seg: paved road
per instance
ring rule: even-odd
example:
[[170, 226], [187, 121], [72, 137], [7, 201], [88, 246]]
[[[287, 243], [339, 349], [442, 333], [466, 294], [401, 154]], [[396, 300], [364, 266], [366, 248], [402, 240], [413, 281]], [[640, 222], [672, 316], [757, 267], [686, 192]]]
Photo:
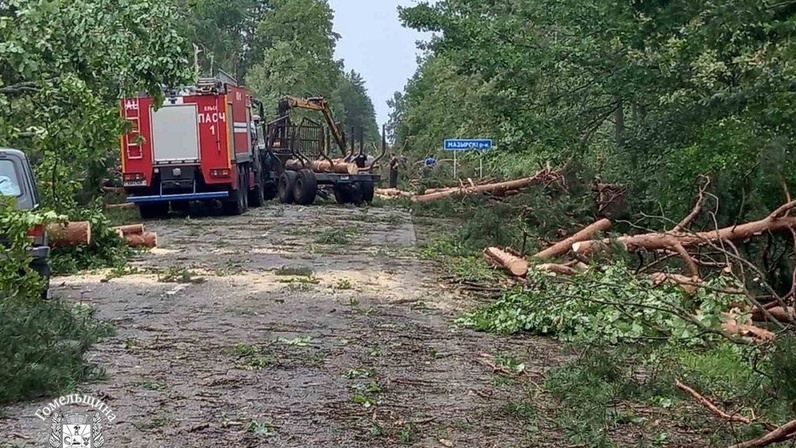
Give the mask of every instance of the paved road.
[[[118, 417], [103, 427], [107, 447], [237, 447], [242, 446], [313, 447], [452, 446], [466, 447], [523, 446], [523, 429], [504, 415], [501, 407], [513, 398], [511, 387], [494, 387], [494, 373], [479, 360], [479, 354], [523, 353], [541, 360], [547, 356], [544, 345], [534, 354], [507, 340], [453, 328], [450, 323], [464, 303], [439, 288], [431, 265], [416, 258], [415, 230], [407, 213], [392, 209], [270, 205], [233, 218], [172, 219], [147, 225], [159, 234], [161, 247], [135, 260], [133, 273], [108, 279], [108, 273], [56, 279], [56, 294], [93, 305], [99, 318], [111, 321], [118, 332], [91, 351], [91, 360], [107, 370], [103, 382], [80, 386], [80, 391], [101, 398]], [[8, 407], [0, 424], [0, 437], [19, 446], [45, 446], [50, 427], [33, 415], [47, 400]]]

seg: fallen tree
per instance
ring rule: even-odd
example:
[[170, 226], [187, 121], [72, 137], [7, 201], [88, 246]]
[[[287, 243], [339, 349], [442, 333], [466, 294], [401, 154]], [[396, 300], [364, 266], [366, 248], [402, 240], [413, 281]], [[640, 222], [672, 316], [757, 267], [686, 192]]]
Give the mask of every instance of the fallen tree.
[[410, 192], [401, 190], [396, 188], [390, 188], [386, 189], [376, 188], [374, 194], [381, 197], [411, 197], [415, 195]]
[[796, 229], [796, 218], [787, 216], [786, 213], [796, 206], [796, 201], [790, 201], [780, 207], [763, 219], [752, 222], [710, 231], [692, 233], [679, 230], [686, 226], [681, 222], [673, 231], [622, 236], [618, 238], [577, 242], [572, 245], [572, 249], [575, 253], [586, 256], [598, 251], [607, 249], [612, 243], [616, 243], [625, 250], [632, 253], [642, 249], [647, 251], [666, 250], [673, 251], [679, 254], [693, 275], [698, 277], [699, 273], [696, 263], [688, 253], [687, 249], [709, 244], [716, 244], [721, 245], [722, 242], [743, 240], [768, 232], [772, 233]]
[[496, 195], [504, 195], [511, 191], [516, 191], [532, 185], [537, 185], [548, 184], [562, 178], [562, 170], [554, 170], [548, 165], [546, 168], [538, 172], [533, 176], [526, 178], [486, 184], [455, 187], [440, 190], [413, 197], [412, 200], [416, 202], [427, 202], [437, 200], [454, 195], [467, 195], [481, 192]]

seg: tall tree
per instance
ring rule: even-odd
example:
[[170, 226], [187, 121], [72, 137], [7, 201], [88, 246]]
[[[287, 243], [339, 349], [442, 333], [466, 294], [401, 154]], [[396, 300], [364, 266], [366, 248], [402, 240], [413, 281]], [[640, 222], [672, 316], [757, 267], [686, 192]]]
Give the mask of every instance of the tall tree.
[[376, 121], [375, 110], [372, 101], [368, 95], [364, 80], [361, 75], [353, 70], [341, 75], [334, 97], [341, 101], [344, 111], [344, 119], [342, 123], [349, 132], [352, 128], [356, 130], [357, 136], [362, 130], [365, 142], [374, 142], [379, 141], [380, 135]]
[[144, 91], [161, 96], [160, 83], [179, 84], [188, 79], [188, 44], [173, 28], [178, 16], [170, 5], [140, 0], [131, 0], [120, 3], [114, 0], [10, 0], [0, 4], [0, 146], [18, 147], [29, 153], [34, 160], [48, 205], [61, 208], [71, 205], [89, 166], [103, 160], [110, 151], [118, 152], [118, 138], [123, 129], [116, 102], [120, 96]]
[[[796, 12], [790, 2], [771, 3], [748, 0], [604, 2], [598, 0], [511, 2], [480, 0], [442, 0], [399, 10], [405, 26], [440, 33], [429, 45], [431, 53], [400, 99], [400, 123], [392, 124], [398, 138], [408, 142], [426, 137], [428, 126], [411, 117], [423, 114], [429, 125], [459, 112], [451, 108], [432, 109], [423, 101], [436, 83], [443, 83], [449, 74], [432, 67], [442, 57], [471, 90], [490, 85], [494, 92], [477, 106], [490, 118], [488, 123], [461, 123], [469, 134], [485, 129], [497, 139], [501, 151], [539, 154], [539, 158], [573, 159], [603, 170], [602, 175], [630, 183], [636, 200], [660, 205], [671, 217], [687, 213], [687, 198], [697, 174], [712, 174], [724, 195], [720, 225], [759, 212], [754, 208], [771, 208], [782, 199], [776, 192], [779, 176], [796, 181], [796, 161], [790, 152], [796, 133], [792, 125], [794, 110], [788, 106], [796, 81], [793, 30]], [[417, 89], [424, 77], [429, 87]]]

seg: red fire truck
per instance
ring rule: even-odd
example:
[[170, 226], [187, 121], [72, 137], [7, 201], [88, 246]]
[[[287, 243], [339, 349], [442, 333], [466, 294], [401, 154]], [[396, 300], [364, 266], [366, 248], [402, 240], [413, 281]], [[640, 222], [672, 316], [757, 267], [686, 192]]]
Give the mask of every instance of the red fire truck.
[[261, 166], [265, 147], [265, 141], [260, 124], [262, 113], [262, 104], [251, 97], [248, 91], [227, 74], [221, 72], [215, 78], [200, 78], [196, 85], [168, 91], [164, 103], [156, 107], [152, 98], [145, 96], [121, 99], [121, 115], [131, 122], [132, 130], [121, 138], [121, 153], [123, 184], [129, 201], [137, 204], [142, 218], [147, 219], [162, 217], [171, 209], [186, 209], [190, 201], [211, 201], [220, 200], [225, 213], [232, 215], [242, 214], [250, 206], [256, 207], [276, 195], [275, 188], [270, 188]]

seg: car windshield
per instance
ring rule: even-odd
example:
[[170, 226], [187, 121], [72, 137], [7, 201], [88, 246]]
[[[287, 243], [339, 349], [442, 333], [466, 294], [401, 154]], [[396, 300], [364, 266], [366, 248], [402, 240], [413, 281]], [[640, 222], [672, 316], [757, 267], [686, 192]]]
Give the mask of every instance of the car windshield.
[[0, 160], [0, 195], [5, 196], [17, 197], [21, 196], [20, 184], [15, 164], [10, 160]]

